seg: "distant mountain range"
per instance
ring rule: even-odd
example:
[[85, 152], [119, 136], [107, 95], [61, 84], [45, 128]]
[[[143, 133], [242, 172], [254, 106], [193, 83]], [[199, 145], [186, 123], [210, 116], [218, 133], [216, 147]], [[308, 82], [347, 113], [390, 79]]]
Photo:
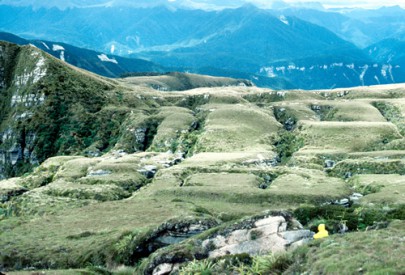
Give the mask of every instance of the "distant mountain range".
[[372, 45], [364, 50], [369, 54], [370, 57], [379, 62], [389, 64], [393, 63], [400, 67], [405, 68], [405, 42], [397, 39], [386, 39]]
[[351, 42], [357, 46], [363, 48], [388, 38], [405, 39], [405, 10], [398, 6], [386, 7], [374, 10], [357, 9], [337, 10], [323, 10], [295, 8], [289, 8], [272, 10], [272, 13], [277, 16], [285, 15], [286, 16], [294, 16], [301, 19], [326, 28], [346, 40]]
[[118, 77], [129, 72], [163, 72], [165, 71], [163, 67], [156, 64], [142, 59], [128, 58], [112, 55], [108, 55], [103, 53], [76, 47], [65, 43], [45, 41], [46, 40], [27, 40], [9, 33], [0, 32], [0, 40], [6, 41], [21, 45], [31, 44], [52, 55], [75, 66], [95, 73], [103, 76], [112, 77]]
[[[153, 71], [183, 71], [249, 79], [257, 85], [275, 88], [292, 88], [315, 89], [405, 82], [404, 66], [397, 59], [382, 59], [378, 53], [371, 54], [368, 46], [386, 39], [394, 39], [400, 43], [405, 36], [405, 11], [399, 7], [385, 8], [374, 10], [339, 10], [311, 9], [291, 7], [280, 2], [278, 8], [270, 10], [260, 9], [250, 4], [239, 8], [210, 11], [195, 9], [184, 9], [168, 4], [152, 7], [133, 6], [124, 8], [111, 2], [111, 5], [94, 6], [95, 2], [89, 1], [87, 7], [75, 7], [70, 0], [71, 8], [62, 9], [52, 8], [35, 8], [28, 6], [0, 5], [0, 16], [3, 20], [0, 30], [10, 32], [32, 40], [28, 42], [72, 64], [103, 75], [116, 77], [126, 72]], [[95, 50], [94, 52], [74, 47], [68, 44]], [[386, 41], [384, 48], [391, 47]]]
[[2, 0], [3, 5], [24, 6], [32, 6], [35, 8], [51, 8], [55, 7], [61, 9], [65, 9], [75, 7], [83, 8], [92, 7], [133, 7], [140, 8], [162, 6], [173, 8], [194, 9], [219, 10], [226, 8], [236, 8], [248, 3], [252, 3], [262, 8], [275, 8], [297, 6], [302, 6], [323, 9], [323, 6], [319, 3], [315, 2], [299, 3], [287, 3], [280, 0], [269, 0], [265, 1], [261, 0], [152, 0], [135, 0], [137, 1], [129, 0], [44, 0], [40, 1], [34, 0]]

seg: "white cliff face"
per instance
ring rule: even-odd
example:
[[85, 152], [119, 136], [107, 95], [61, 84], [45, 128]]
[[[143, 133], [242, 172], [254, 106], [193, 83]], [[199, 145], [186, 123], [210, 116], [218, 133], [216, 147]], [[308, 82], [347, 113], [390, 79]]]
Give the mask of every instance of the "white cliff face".
[[327, 74], [334, 75], [335, 78], [340, 79], [345, 79], [354, 86], [363, 86], [380, 84], [395, 83], [396, 77], [400, 72], [400, 65], [390, 64], [359, 64], [338, 62], [327, 64], [299, 64], [289, 63], [284, 65], [282, 64], [276, 66], [274, 65], [260, 67], [257, 72], [260, 75], [272, 78], [281, 77], [293, 77], [304, 76], [312, 73], [315, 77], [319, 74]]
[[22, 119], [31, 117], [32, 113], [31, 108], [36, 107], [42, 104], [45, 100], [45, 95], [41, 92], [35, 92], [36, 89], [32, 89], [31, 86], [39, 82], [47, 73], [47, 65], [45, 59], [42, 54], [37, 48], [32, 48], [28, 58], [33, 61], [33, 65], [25, 67], [22, 73], [16, 73], [12, 83], [12, 94], [10, 104], [11, 109], [14, 113], [13, 115], [15, 119]]
[[13, 95], [11, 99], [11, 107], [15, 107], [19, 105], [21, 105], [25, 107], [30, 107], [40, 105], [44, 102], [45, 98], [45, 95], [43, 94], [37, 94], [29, 93], [31, 94], [19, 95]]
[[45, 76], [47, 72], [46, 63], [44, 58], [41, 53], [40, 54], [37, 50], [33, 50], [31, 54], [31, 55], [35, 60], [36, 58], [36, 63], [33, 70], [31, 70], [27, 68], [25, 68], [23, 73], [15, 76], [14, 83], [16, 87], [21, 87], [31, 83], [34, 84], [38, 82], [41, 78]]
[[[16, 165], [18, 161], [23, 160], [32, 164], [38, 163], [34, 151], [35, 133], [25, 130], [17, 125], [32, 117], [36, 110], [45, 100], [45, 96], [43, 92], [39, 92], [35, 85], [44, 77], [46, 76], [48, 71], [46, 59], [41, 51], [34, 47], [29, 47], [21, 48], [10, 54], [14, 50], [3, 44], [0, 48], [0, 91], [9, 101], [3, 103], [2, 107], [6, 109], [1, 119], [7, 122], [7, 128], [0, 129], [0, 178], [5, 178], [5, 167], [8, 165]], [[4, 70], [13, 70], [13, 79], [6, 80]], [[15, 60], [8, 59], [10, 56], [15, 56]]]

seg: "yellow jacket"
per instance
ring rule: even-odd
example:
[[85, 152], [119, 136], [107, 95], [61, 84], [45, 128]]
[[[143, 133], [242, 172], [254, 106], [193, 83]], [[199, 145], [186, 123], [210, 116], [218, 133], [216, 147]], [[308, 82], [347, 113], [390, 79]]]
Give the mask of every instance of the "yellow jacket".
[[314, 239], [319, 239], [327, 237], [329, 235], [327, 230], [325, 228], [325, 224], [319, 224], [318, 229], [318, 234], [317, 232], [314, 236]]

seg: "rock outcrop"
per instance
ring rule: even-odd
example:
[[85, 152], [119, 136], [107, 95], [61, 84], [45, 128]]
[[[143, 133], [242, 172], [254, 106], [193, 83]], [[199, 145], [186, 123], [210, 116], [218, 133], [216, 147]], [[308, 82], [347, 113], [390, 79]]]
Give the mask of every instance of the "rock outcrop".
[[284, 212], [274, 212], [268, 214], [246, 219], [234, 224], [226, 226], [221, 226], [210, 234], [196, 237], [173, 246], [159, 250], [150, 256], [149, 261], [144, 270], [145, 274], [161, 275], [165, 274], [169, 274], [178, 268], [178, 264], [187, 261], [194, 259], [215, 258], [230, 255], [236, 255], [246, 253], [250, 255], [260, 255], [270, 253], [275, 253], [284, 252], [291, 248], [294, 248], [307, 242], [312, 239], [314, 233], [309, 230], [304, 230], [301, 224], [288, 213]]
[[0, 181], [0, 203], [3, 203], [8, 201], [13, 197], [18, 196], [28, 191], [28, 189], [18, 184], [18, 178], [11, 178], [11, 179]]
[[270, 252], [275, 253], [285, 251], [290, 246], [302, 241], [304, 239], [309, 240], [312, 236], [312, 231], [295, 228], [294, 230], [287, 230], [287, 220], [282, 216], [269, 216], [256, 221], [251, 229], [241, 229], [233, 231], [228, 235], [219, 235], [214, 238], [205, 240], [202, 245], [204, 248], [208, 249], [214, 247], [216, 248], [209, 252], [209, 258], [213, 258], [228, 255], [247, 253], [251, 255], [257, 255]]

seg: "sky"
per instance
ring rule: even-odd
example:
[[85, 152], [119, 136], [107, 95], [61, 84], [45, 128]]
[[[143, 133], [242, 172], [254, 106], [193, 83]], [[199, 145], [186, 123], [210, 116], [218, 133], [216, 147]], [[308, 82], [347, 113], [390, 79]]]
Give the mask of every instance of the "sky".
[[[37, 7], [44, 6], [57, 6], [61, 7], [76, 6], [92, 6], [109, 3], [109, 5], [119, 6], [120, 5], [146, 5], [146, 6], [165, 3], [177, 4], [181, 6], [187, 6], [196, 8], [211, 9], [218, 9], [228, 7], [237, 7], [247, 3], [252, 3], [260, 7], [267, 8], [272, 8], [273, 3], [281, 0], [0, 0], [0, 4], [23, 5], [33, 5]], [[403, 8], [405, 8], [405, 0], [327, 0], [283, 0], [283, 2], [294, 5], [298, 4], [305, 5], [304, 2], [317, 2], [322, 4], [326, 8], [337, 8], [348, 7], [352, 8], [356, 7], [373, 9], [383, 6], [390, 6], [399, 5]]]
[[[289, 4], [299, 4], [304, 5], [309, 2], [315, 2], [320, 3], [326, 8], [336, 8], [349, 7], [353, 8], [356, 7], [372, 9], [378, 8], [384, 6], [393, 6], [398, 5], [405, 9], [405, 0], [282, 0]], [[242, 2], [251, 3], [255, 4], [262, 7], [270, 7], [277, 0], [235, 0], [231, 1], [225, 0], [166, 0], [172, 2], [192, 2], [199, 3], [203, 5], [230, 5]]]
[[[398, 5], [404, 8], [405, 8], [405, 0], [390, 0], [386, 1], [382, 0], [350, 0], [352, 1], [344, 0], [321, 0], [319, 1], [324, 6], [327, 8], [339, 7], [352, 7], [373, 8], [377, 8], [383, 6], [391, 6]], [[292, 2], [299, 2], [301, 1], [291, 0], [285, 0], [283, 1], [288, 3]]]

